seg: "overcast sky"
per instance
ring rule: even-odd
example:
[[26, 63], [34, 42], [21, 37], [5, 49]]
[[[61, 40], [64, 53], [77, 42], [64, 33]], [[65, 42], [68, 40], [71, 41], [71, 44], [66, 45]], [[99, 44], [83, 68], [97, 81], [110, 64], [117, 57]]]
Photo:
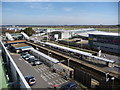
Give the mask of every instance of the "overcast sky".
[[[76, 24], [83, 25], [104, 24], [118, 24], [118, 4], [117, 0], [115, 1], [117, 2], [113, 2], [113, 0], [106, 0], [112, 2], [34, 2], [37, 0], [23, 0], [26, 1], [33, 1], [31, 2], [7, 2], [11, 0], [4, 0], [4, 2], [2, 2], [2, 24], [38, 24], [36, 25], [43, 24]], [[49, 0], [45, 0], [46, 1], [51, 1]], [[64, 1], [68, 1], [66, 0], [61, 0]], [[39, 1], [43, 1], [43, 0], [39, 0]], [[55, 0], [57, 1], [59, 0]], [[75, 0], [77, 1], [79, 0]], [[101, 0], [97, 0], [99, 1]]]

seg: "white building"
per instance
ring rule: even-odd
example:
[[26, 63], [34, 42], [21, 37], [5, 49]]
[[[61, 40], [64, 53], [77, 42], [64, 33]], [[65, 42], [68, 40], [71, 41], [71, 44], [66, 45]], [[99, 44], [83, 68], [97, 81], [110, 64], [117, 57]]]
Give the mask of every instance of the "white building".
[[61, 30], [51, 31], [52, 35], [52, 38], [57, 39], [67, 39], [77, 35], [82, 35], [80, 36], [84, 35], [85, 37], [89, 37], [88, 31], [89, 32], [95, 32], [96, 30], [92, 28], [87, 28], [89, 29], [84, 29], [70, 30]]

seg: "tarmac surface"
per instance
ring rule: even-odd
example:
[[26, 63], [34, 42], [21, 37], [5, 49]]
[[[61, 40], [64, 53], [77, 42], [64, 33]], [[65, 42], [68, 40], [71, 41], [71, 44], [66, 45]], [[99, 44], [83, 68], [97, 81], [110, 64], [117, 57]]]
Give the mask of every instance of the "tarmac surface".
[[59, 88], [64, 85], [70, 82], [71, 81], [63, 79], [61, 75], [58, 74], [51, 71], [49, 67], [44, 64], [35, 66], [33, 66], [22, 58], [19, 54], [13, 53], [11, 53], [11, 55], [13, 59], [24, 76], [31, 75], [35, 77], [36, 79], [36, 84], [30, 87], [33, 88], [53, 88], [53, 85], [56, 84], [57, 86], [57, 88]]

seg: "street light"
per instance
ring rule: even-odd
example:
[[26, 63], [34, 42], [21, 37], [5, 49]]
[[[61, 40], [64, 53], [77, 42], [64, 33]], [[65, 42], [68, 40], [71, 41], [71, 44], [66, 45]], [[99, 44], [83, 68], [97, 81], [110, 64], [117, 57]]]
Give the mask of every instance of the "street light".
[[111, 80], [113, 80], [112, 86], [112, 90], [114, 89], [114, 83], [115, 77], [112, 77]]
[[[38, 60], [39, 58], [39, 53], [37, 56]], [[36, 50], [38, 50], [40, 49], [36, 47]]]
[[81, 38], [81, 50], [82, 48], [82, 42], [83, 40]]
[[110, 81], [109, 80], [108, 75], [110, 74], [108, 73], [104, 74], [106, 75], [106, 82]]
[[70, 59], [66, 59], [68, 60], [68, 66], [69, 68], [69, 63]]
[[48, 52], [49, 56], [53, 53]]

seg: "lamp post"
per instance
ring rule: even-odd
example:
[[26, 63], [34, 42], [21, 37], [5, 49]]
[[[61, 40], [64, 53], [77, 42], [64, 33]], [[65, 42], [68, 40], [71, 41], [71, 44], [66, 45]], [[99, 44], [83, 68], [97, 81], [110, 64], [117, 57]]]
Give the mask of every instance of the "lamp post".
[[109, 80], [108, 75], [109, 73], [104, 74], [106, 75], [106, 82], [110, 81]]
[[50, 52], [48, 52], [49, 56], [53, 54]]
[[82, 48], [82, 38], [81, 40], [81, 50]]
[[114, 83], [115, 77], [112, 77], [111, 80], [113, 80], [112, 85], [112, 90], [114, 90]]
[[[37, 56], [38, 60], [39, 58], [39, 53]], [[40, 49], [36, 47], [36, 50], [38, 50]]]
[[66, 59], [68, 60], [68, 68], [70, 64], [69, 63], [70, 59]]

